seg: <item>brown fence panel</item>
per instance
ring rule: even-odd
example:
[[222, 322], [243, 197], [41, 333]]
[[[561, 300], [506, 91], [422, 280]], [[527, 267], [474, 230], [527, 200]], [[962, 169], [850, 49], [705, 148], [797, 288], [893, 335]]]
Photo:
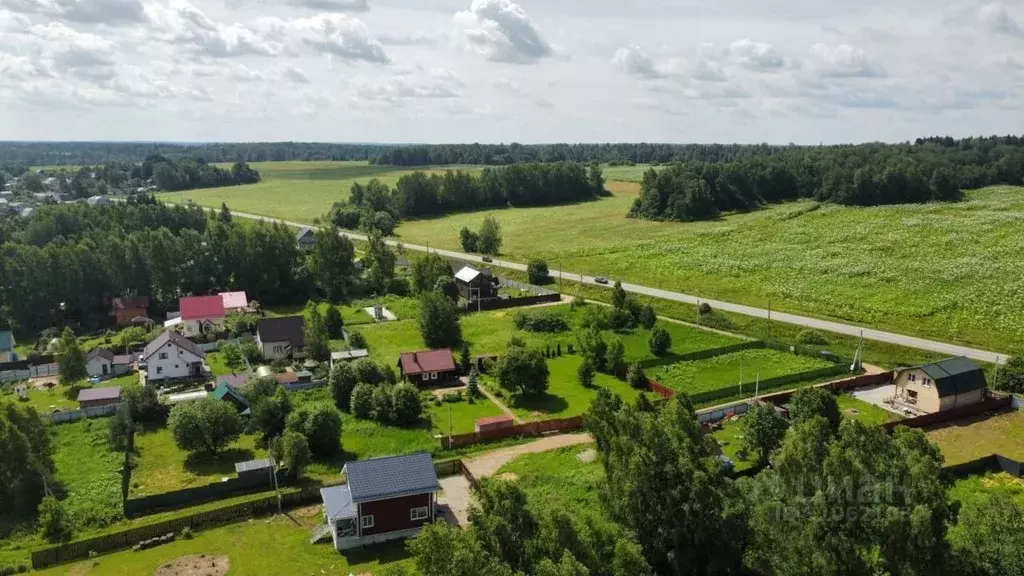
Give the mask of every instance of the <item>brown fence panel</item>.
[[648, 389], [656, 393], [663, 398], [668, 399], [675, 397], [675, 391], [653, 380], [648, 379]]
[[572, 431], [581, 429], [584, 425], [583, 415], [570, 418], [530, 422], [502, 428], [458, 435], [440, 437], [440, 444], [443, 449], [456, 448], [481, 443], [522, 436], [536, 436], [547, 433]]

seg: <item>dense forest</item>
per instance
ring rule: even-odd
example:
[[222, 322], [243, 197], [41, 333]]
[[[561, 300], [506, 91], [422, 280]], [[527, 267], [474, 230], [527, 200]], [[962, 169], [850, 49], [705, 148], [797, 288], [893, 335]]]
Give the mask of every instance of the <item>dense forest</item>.
[[571, 203], [593, 199], [604, 193], [604, 181], [600, 167], [594, 163], [588, 167], [576, 162], [557, 162], [546, 164], [521, 164], [485, 169], [477, 176], [464, 171], [447, 171], [443, 174], [428, 174], [418, 171], [401, 177], [393, 189], [375, 179], [365, 184], [353, 183], [349, 200], [333, 204], [329, 217], [334, 224], [345, 229], [376, 229], [385, 235], [390, 234], [396, 220], [492, 208], [541, 206]]
[[34, 334], [50, 326], [72, 325], [91, 330], [109, 324], [109, 302], [113, 296], [146, 295], [174, 310], [178, 296], [230, 290], [245, 290], [251, 298], [265, 303], [304, 302], [309, 295], [304, 263], [296, 247], [294, 232], [285, 226], [260, 223], [241, 226], [224, 213], [213, 219], [198, 207], [164, 206], [147, 195], [130, 196], [128, 202], [94, 207], [82, 204], [65, 204], [40, 207], [29, 219], [0, 217], [0, 325], [22, 334]]
[[957, 141], [936, 139], [908, 148], [879, 145], [842, 148], [794, 149], [769, 156], [744, 158], [721, 163], [693, 162], [675, 164], [661, 171], [650, 170], [644, 175], [641, 192], [628, 215], [638, 218], [687, 221], [713, 218], [722, 212], [750, 210], [766, 204], [799, 198], [812, 198], [819, 201], [862, 206], [958, 200], [962, 190], [997, 184], [1020, 185], [1024, 182], [1024, 148], [1008, 144], [985, 147], [962, 147]]

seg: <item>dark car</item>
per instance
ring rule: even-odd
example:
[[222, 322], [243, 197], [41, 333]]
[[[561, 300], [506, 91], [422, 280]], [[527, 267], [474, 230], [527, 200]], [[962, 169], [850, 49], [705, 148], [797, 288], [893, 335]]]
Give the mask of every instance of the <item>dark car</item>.
[[606, 278], [602, 277], [595, 277], [595, 282], [599, 284], [608, 284], [608, 280]]
[[492, 263], [493, 261], [493, 259], [489, 256], [483, 256], [482, 259], [482, 261], [488, 263]]

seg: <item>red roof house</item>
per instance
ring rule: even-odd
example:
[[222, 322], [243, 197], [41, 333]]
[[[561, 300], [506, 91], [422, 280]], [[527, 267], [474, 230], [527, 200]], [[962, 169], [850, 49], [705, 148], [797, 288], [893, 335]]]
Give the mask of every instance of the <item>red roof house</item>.
[[457, 376], [457, 368], [450, 348], [435, 350], [404, 353], [400, 355], [399, 366], [403, 378], [412, 383], [447, 384]]
[[226, 292], [220, 293], [225, 310], [229, 312], [241, 310], [248, 307], [248, 301], [246, 292], [242, 291], [237, 292]]
[[219, 318], [223, 318], [225, 314], [224, 299], [219, 295], [211, 296], [187, 297], [179, 299], [179, 308], [182, 320], [198, 320]]

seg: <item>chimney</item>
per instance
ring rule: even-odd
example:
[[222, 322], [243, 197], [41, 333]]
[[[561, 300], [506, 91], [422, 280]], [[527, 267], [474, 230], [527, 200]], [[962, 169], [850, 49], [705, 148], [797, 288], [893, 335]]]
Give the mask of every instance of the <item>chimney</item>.
[[414, 362], [418, 363], [418, 361], [417, 352], [413, 352], [413, 358]]

